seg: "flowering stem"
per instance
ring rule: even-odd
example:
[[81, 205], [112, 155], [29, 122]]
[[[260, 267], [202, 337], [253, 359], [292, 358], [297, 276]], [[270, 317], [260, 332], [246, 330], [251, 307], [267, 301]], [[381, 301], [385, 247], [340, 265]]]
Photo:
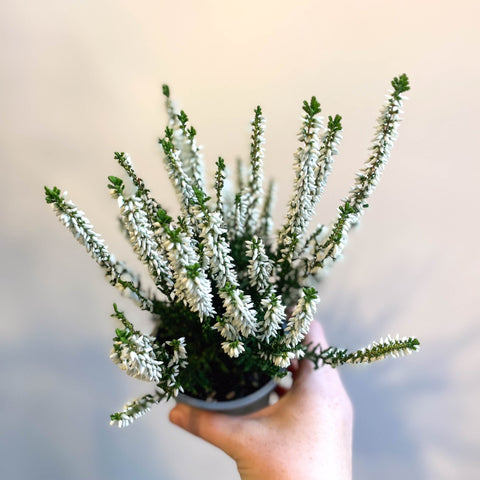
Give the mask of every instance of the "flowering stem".
[[348, 363], [354, 364], [363, 363], [371, 363], [375, 361], [381, 360], [388, 356], [398, 357], [410, 354], [420, 349], [420, 343], [418, 339], [414, 337], [404, 337], [400, 339], [398, 334], [395, 339], [389, 336], [385, 339], [381, 338], [379, 342], [374, 342], [367, 347], [350, 353], [345, 349], [339, 349], [336, 347], [329, 347], [323, 350], [320, 344], [312, 348], [311, 344], [302, 347], [305, 353], [305, 358], [310, 360], [315, 364], [315, 368], [319, 368], [320, 364], [325, 364], [335, 367]]
[[144, 204], [144, 208], [147, 214], [148, 219], [152, 227], [155, 220], [156, 213], [161, 206], [155, 199], [150, 196], [150, 191], [146, 186], [143, 180], [136, 175], [130, 156], [122, 152], [115, 152], [115, 158], [119, 164], [125, 171], [137, 189], [137, 196], [141, 198]]
[[264, 136], [265, 126], [265, 121], [260, 106], [257, 106], [252, 124], [250, 159], [251, 164], [250, 169], [250, 177], [246, 194], [246, 217], [245, 224], [246, 232], [250, 233], [254, 232], [258, 222], [259, 210], [263, 197], [263, 169], [264, 145], [265, 141]]
[[215, 175], [215, 180], [216, 202], [216, 211], [220, 213], [223, 217], [223, 198], [222, 193], [224, 188], [225, 180], [225, 163], [223, 158], [219, 157], [216, 163], [217, 169]]
[[114, 198], [116, 198], [120, 207], [121, 216], [121, 220], [125, 229], [128, 234], [131, 243], [140, 260], [147, 265], [150, 274], [158, 289], [168, 297], [172, 294], [173, 288], [173, 284], [169, 267], [166, 261], [166, 251], [160, 247], [159, 243], [160, 239], [153, 233], [153, 219], [148, 218], [148, 210], [144, 201], [135, 195], [125, 199], [123, 194], [124, 188], [122, 180], [113, 176], [109, 177], [110, 182], [109, 187]]
[[79, 243], [85, 246], [85, 247], [97, 264], [105, 270], [106, 277], [112, 285], [118, 287], [122, 291], [126, 291], [131, 298], [144, 310], [152, 311], [154, 306], [154, 300], [146, 293], [141, 290], [140, 283], [136, 276], [131, 273], [122, 262], [118, 262], [108, 249], [100, 235], [93, 230], [93, 227], [82, 211], [80, 211], [74, 203], [66, 199], [66, 192], [62, 195], [60, 190], [56, 186], [51, 189], [45, 186], [46, 202], [52, 206], [60, 220], [73, 234]]
[[294, 192], [289, 204], [286, 220], [278, 235], [277, 259], [280, 266], [279, 276], [283, 278], [289, 273], [292, 267], [292, 262], [306, 230], [310, 218], [312, 214], [312, 202], [316, 193], [317, 187], [315, 183], [317, 164], [319, 156], [319, 140], [318, 133], [321, 126], [319, 115], [321, 110], [320, 105], [314, 96], [309, 103], [304, 101], [303, 109], [305, 113], [302, 127], [299, 137], [303, 145], [295, 155], [296, 162], [294, 167], [296, 175], [294, 183]]
[[394, 78], [391, 84], [393, 89], [386, 103], [382, 109], [379, 118], [373, 145], [370, 150], [374, 151], [357, 177], [355, 184], [339, 209], [339, 215], [330, 235], [326, 242], [315, 252], [315, 257], [307, 268], [306, 275], [314, 273], [319, 269], [324, 268], [326, 260], [335, 261], [341, 253], [346, 243], [349, 230], [358, 220], [368, 206], [366, 201], [373, 191], [390, 156], [390, 151], [397, 136], [403, 97], [403, 93], [409, 90], [409, 82], [407, 76], [404, 74]]

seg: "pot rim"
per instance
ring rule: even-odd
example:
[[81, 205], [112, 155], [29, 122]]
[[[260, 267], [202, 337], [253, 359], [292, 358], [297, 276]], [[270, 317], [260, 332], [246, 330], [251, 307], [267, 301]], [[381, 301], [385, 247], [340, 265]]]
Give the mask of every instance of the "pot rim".
[[177, 401], [197, 408], [213, 411], [228, 411], [233, 410], [251, 405], [267, 396], [274, 390], [276, 383], [274, 379], [271, 379], [256, 391], [246, 396], [236, 399], [224, 401], [206, 400], [195, 398], [183, 393], [179, 393], [176, 398]]

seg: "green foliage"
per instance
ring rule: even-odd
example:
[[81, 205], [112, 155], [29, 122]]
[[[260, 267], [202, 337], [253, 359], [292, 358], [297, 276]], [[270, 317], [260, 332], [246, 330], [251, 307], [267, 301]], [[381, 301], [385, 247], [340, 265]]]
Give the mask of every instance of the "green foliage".
[[203, 210], [208, 212], [209, 208], [207, 204], [211, 198], [211, 197], [207, 195], [205, 191], [196, 186], [193, 186], [195, 197], [197, 201], [197, 205], [199, 205], [202, 209]]
[[194, 137], [195, 137], [197, 132], [193, 126], [191, 126], [190, 129], [187, 129], [186, 132], [189, 140], [192, 141], [193, 141]]
[[328, 129], [332, 132], [338, 132], [342, 130], [342, 126], [341, 122], [342, 118], [340, 115], [336, 114], [334, 117], [330, 116], [328, 118]]
[[136, 174], [127, 155], [123, 152], [114, 152], [114, 158], [118, 163], [125, 171], [134, 184], [138, 189], [140, 194], [148, 195], [149, 191], [146, 187], [144, 183]]
[[182, 127], [185, 128], [186, 124], [188, 121], [188, 117], [186, 113], [182, 110], [181, 110], [180, 114], [177, 115], [177, 117]]
[[190, 265], [186, 265], [185, 267], [187, 271], [187, 278], [194, 279], [198, 277], [201, 269], [201, 267], [199, 263], [197, 263]]
[[314, 300], [318, 298], [317, 291], [312, 287], [305, 287], [303, 289], [305, 301], [306, 303], [310, 303]]
[[401, 94], [409, 90], [410, 90], [409, 80], [406, 74], [403, 74], [397, 77], [396, 77], [392, 80], [391, 84], [394, 90], [393, 95], [395, 99], [397, 101], [401, 99]]
[[225, 178], [226, 180], [225, 171], [225, 162], [223, 158], [219, 157], [216, 163], [215, 183], [216, 199], [216, 209], [221, 212], [223, 209], [222, 192], [224, 188]]
[[60, 189], [54, 186], [51, 190], [46, 186], [44, 186], [46, 203], [50, 204], [55, 203], [61, 200], [61, 193]]
[[172, 221], [172, 217], [167, 214], [166, 210], [159, 208], [157, 212], [157, 219], [162, 226], [168, 228], [170, 225]]
[[[115, 318], [119, 320], [124, 326], [126, 330], [122, 332], [126, 332], [127, 338], [129, 337], [134, 330], [134, 328], [132, 324], [127, 320], [123, 312], [119, 310], [117, 305], [115, 302], [113, 305], [114, 309], [114, 313], [110, 315], [113, 318]], [[121, 330], [117, 329], [116, 328], [117, 336], [120, 337], [122, 336], [118, 333]]]
[[113, 191], [116, 195], [123, 195], [123, 193], [125, 186], [123, 180], [115, 176], [108, 176], [108, 180], [110, 181], [110, 184], [108, 184], [108, 188]]
[[312, 117], [320, 113], [321, 111], [321, 107], [315, 96], [312, 96], [310, 103], [306, 101], [303, 102], [303, 109], [306, 113], [308, 116]]

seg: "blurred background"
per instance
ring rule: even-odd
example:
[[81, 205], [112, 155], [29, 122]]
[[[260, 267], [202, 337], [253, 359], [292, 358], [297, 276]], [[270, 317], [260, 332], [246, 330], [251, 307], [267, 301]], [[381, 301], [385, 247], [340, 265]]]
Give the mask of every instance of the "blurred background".
[[303, 100], [316, 94], [326, 115], [343, 115], [344, 140], [316, 219], [328, 223], [366, 157], [378, 111], [394, 75], [408, 73], [412, 87], [392, 159], [360, 225], [351, 235], [344, 257], [321, 287], [318, 315], [333, 345], [356, 348], [388, 333], [419, 336], [422, 352], [402, 360], [390, 360], [364, 368], [346, 367], [341, 371], [356, 410], [354, 457], [355, 478], [428, 479], [476, 478], [480, 470], [479, 306], [478, 189], [480, 178], [478, 147], [480, 4], [477, 0], [440, 1], [342, 0], [257, 1], [227, 2], [216, 0], [168, 2], [160, 0], [46, 0], [42, 2], [3, 0], [0, 6], [0, 142], [3, 200], [1, 218], [0, 429], [0, 478], [5, 479], [107, 479], [154, 478], [170, 480], [238, 478], [233, 461], [218, 450], [168, 424], [169, 404], [160, 406], [124, 431], [108, 426], [109, 416], [127, 401], [147, 392], [149, 386], [125, 376], [108, 358], [116, 324], [109, 316], [115, 300], [140, 327], [148, 328], [148, 320], [104, 281], [101, 271], [59, 223], [43, 199], [43, 185], [59, 185], [82, 208], [117, 256], [139, 266], [116, 227], [117, 204], [109, 198], [106, 176], [117, 172], [113, 151], [127, 151], [159, 200], [174, 212], [177, 204], [164, 171], [157, 141], [166, 123], [160, 84], [167, 83], [196, 128], [210, 174], [219, 154], [233, 167], [237, 155], [248, 158], [249, 124], [255, 106], [260, 103], [267, 119], [265, 174], [278, 180], [279, 192], [275, 218], [279, 226], [292, 188], [292, 165]]

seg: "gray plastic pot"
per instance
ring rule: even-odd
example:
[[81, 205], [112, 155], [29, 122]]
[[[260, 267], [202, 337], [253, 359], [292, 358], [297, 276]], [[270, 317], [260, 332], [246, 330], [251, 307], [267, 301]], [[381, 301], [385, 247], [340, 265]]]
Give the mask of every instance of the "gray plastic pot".
[[270, 394], [274, 389], [277, 383], [273, 380], [270, 380], [258, 390], [244, 397], [227, 401], [209, 401], [191, 397], [180, 392], [176, 398], [177, 402], [186, 404], [197, 408], [224, 413], [231, 415], [243, 415], [255, 412], [269, 405], [269, 400]]

